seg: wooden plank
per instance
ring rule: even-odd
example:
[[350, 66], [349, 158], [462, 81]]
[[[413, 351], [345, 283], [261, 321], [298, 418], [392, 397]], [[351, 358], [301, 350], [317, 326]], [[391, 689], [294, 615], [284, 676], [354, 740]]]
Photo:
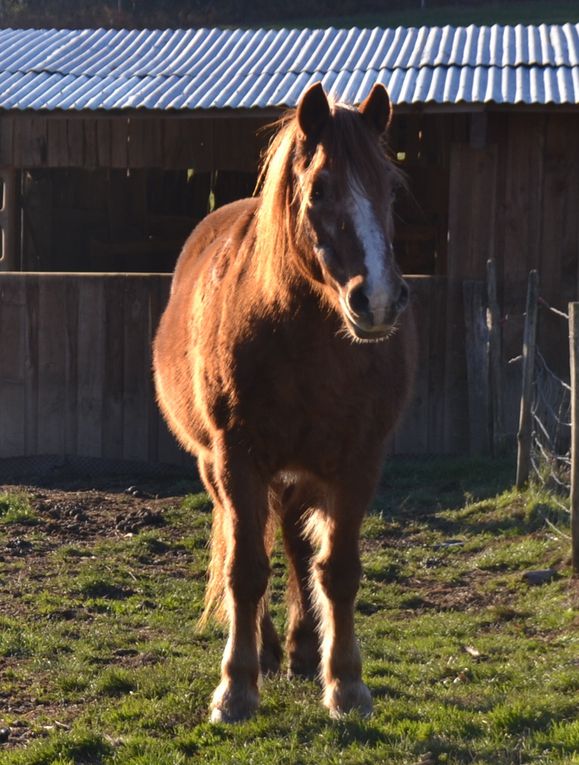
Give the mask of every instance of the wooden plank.
[[64, 296], [64, 324], [62, 330], [62, 339], [65, 346], [65, 376], [63, 382], [65, 390], [65, 414], [64, 418], [65, 438], [65, 455], [76, 454], [78, 435], [78, 334], [79, 300], [78, 286], [73, 275], [66, 275], [63, 280]]
[[[548, 115], [546, 126], [542, 204], [542, 238], [539, 256], [540, 260], [541, 297], [550, 305], [565, 312], [568, 302], [576, 299], [579, 255], [579, 229], [578, 225], [579, 193], [576, 180], [573, 176], [579, 157], [577, 134], [572, 135], [569, 128], [579, 129], [579, 120], [572, 120], [572, 115]], [[550, 311], [542, 311], [538, 329], [538, 343], [550, 367], [560, 376], [568, 378], [567, 322]]]
[[469, 452], [473, 455], [484, 455], [490, 452], [489, 424], [490, 418], [488, 331], [486, 325], [485, 287], [483, 282], [467, 280], [463, 283], [465, 318], [466, 356], [468, 395]]
[[18, 270], [21, 264], [20, 241], [20, 181], [21, 175], [19, 171], [13, 168], [0, 168], [0, 271]]
[[576, 212], [579, 208], [579, 188], [574, 173], [579, 164], [579, 143], [576, 138], [579, 133], [579, 114], [575, 113], [569, 116], [566, 123], [567, 129], [566, 145], [569, 152], [568, 173], [566, 185], [567, 190], [566, 199], [567, 215], [562, 245], [562, 261], [561, 270], [563, 283], [562, 292], [567, 301], [574, 301], [579, 294], [579, 217]]
[[448, 302], [447, 289], [447, 279], [440, 277], [430, 280], [431, 288], [431, 298], [429, 322], [430, 328], [430, 335], [428, 365], [429, 392], [428, 433], [428, 453], [433, 454], [445, 454], [445, 366], [447, 307]]
[[[505, 431], [511, 433], [516, 433], [521, 390], [520, 366], [505, 364], [508, 360], [520, 354], [523, 340], [523, 319], [528, 272], [540, 266], [540, 252], [542, 236], [542, 198], [544, 163], [545, 116], [537, 114], [513, 114], [507, 115], [507, 147], [504, 158], [506, 164], [503, 209], [502, 306], [503, 316], [507, 317], [503, 324], [502, 344], [503, 348]], [[501, 272], [499, 268], [499, 282], [501, 282]]]
[[215, 170], [213, 124], [213, 120], [175, 119], [166, 118], [163, 122], [163, 155], [166, 168], [181, 168], [186, 169], [191, 168], [197, 171]]
[[130, 118], [128, 126], [128, 166], [131, 168], [142, 168], [147, 166], [145, 154], [145, 135], [147, 128], [145, 121], [137, 118]]
[[98, 167], [103, 168], [110, 168], [112, 165], [112, 127], [111, 120], [107, 119], [96, 119], [97, 163]]
[[0, 118], [0, 166], [6, 166], [10, 167], [14, 165], [13, 142], [13, 117], [3, 114]]
[[149, 287], [148, 280], [136, 277], [132, 278], [127, 276], [125, 280], [124, 347], [123, 367], [124, 371], [123, 400], [123, 455], [125, 459], [146, 461], [148, 457], [149, 426], [148, 417], [148, 403], [151, 393], [149, 378], [151, 366], [148, 323], [149, 299]]
[[99, 166], [98, 147], [97, 120], [90, 119], [86, 119], [82, 121], [84, 133], [84, 145], [83, 168], [95, 168]]
[[30, 271], [54, 268], [53, 259], [53, 233], [55, 224], [52, 204], [54, 200], [53, 192], [54, 188], [52, 174], [45, 170], [35, 170], [23, 173], [22, 188], [22, 223], [21, 246], [22, 268]]
[[417, 372], [414, 384], [412, 399], [400, 425], [397, 429], [395, 439], [396, 454], [426, 454], [428, 449], [428, 430], [429, 386], [428, 363], [430, 352], [430, 330], [429, 323], [431, 308], [431, 282], [426, 279], [417, 279], [407, 278], [411, 291], [412, 307], [414, 311], [418, 337], [418, 351]]
[[262, 152], [268, 143], [263, 127], [268, 123], [263, 119], [216, 118], [214, 122], [213, 132], [214, 152], [214, 167], [219, 170], [240, 171], [256, 174]]
[[532, 270], [529, 274], [526, 307], [526, 316], [523, 347], [522, 388], [519, 419], [517, 464], [516, 485], [518, 489], [522, 489], [528, 480], [531, 467], [532, 417], [531, 413], [533, 394], [532, 387], [535, 365], [536, 336], [539, 288], [538, 271]]
[[452, 148], [450, 174], [448, 248], [448, 276], [452, 279], [484, 279], [487, 259], [491, 257], [494, 244], [492, 234], [495, 220], [496, 202], [496, 180], [497, 154], [495, 146], [489, 146], [484, 149], [474, 149], [469, 146], [454, 144]]
[[85, 167], [86, 161], [85, 140], [84, 121], [79, 119], [71, 119], [67, 121], [68, 165], [72, 167]]
[[103, 414], [103, 400], [105, 388], [105, 302], [104, 298], [105, 282], [104, 278], [75, 276], [78, 281], [78, 358], [77, 387], [78, 405], [77, 412], [78, 420], [77, 455], [96, 457], [103, 456], [102, 430]]
[[123, 458], [123, 409], [124, 387], [124, 356], [126, 337], [124, 330], [126, 286], [126, 279], [121, 276], [104, 277], [105, 286], [104, 301], [105, 338], [104, 343], [105, 363], [103, 401], [102, 452], [109, 458]]
[[544, 165], [545, 116], [512, 114], [509, 118], [507, 183], [505, 204], [506, 214], [505, 249], [509, 256], [505, 260], [504, 277], [506, 290], [510, 283], [525, 281], [529, 270], [539, 266], [542, 228], [542, 217], [541, 213]]
[[18, 276], [24, 286], [25, 294], [25, 319], [23, 324], [25, 336], [24, 361], [25, 375], [25, 402], [24, 406], [25, 430], [25, 455], [31, 455], [38, 454], [38, 394], [39, 380], [38, 357], [39, 279], [39, 275], [27, 274]]
[[70, 166], [69, 158], [67, 128], [67, 120], [60, 118], [50, 118], [47, 123], [47, 160], [48, 166], [53, 168]]
[[492, 234], [496, 210], [496, 172], [497, 160], [496, 147], [488, 146], [484, 149], [474, 149], [466, 145], [454, 144], [451, 153], [449, 207], [448, 252], [448, 288], [447, 329], [445, 371], [445, 440], [447, 452], [463, 452], [469, 447], [468, 422], [468, 406], [464, 324], [464, 311], [462, 283], [464, 279], [484, 279], [487, 259], [492, 252], [493, 242]]
[[498, 456], [501, 452], [504, 435], [502, 365], [502, 354], [500, 324], [500, 310], [498, 301], [497, 288], [496, 263], [490, 258], [487, 262], [487, 291], [489, 344], [489, 362], [490, 368], [489, 372], [492, 421], [492, 439], [493, 455]]
[[66, 313], [66, 300], [64, 278], [53, 277], [39, 280], [38, 325], [38, 414], [37, 449], [39, 454], [54, 455], [66, 455], [66, 410], [67, 351], [66, 334], [68, 317]]
[[129, 168], [128, 158], [129, 124], [127, 117], [116, 117], [111, 120], [111, 166], [114, 168]]
[[24, 455], [26, 451], [26, 434], [25, 421], [26, 402], [25, 331], [25, 323], [24, 319], [26, 310], [25, 293], [19, 280], [5, 277], [0, 283], [0, 451], [0, 457], [12, 457]]
[[130, 168], [163, 168], [165, 164], [165, 159], [163, 155], [163, 135], [161, 119], [141, 118], [131, 118], [129, 126], [128, 159]]

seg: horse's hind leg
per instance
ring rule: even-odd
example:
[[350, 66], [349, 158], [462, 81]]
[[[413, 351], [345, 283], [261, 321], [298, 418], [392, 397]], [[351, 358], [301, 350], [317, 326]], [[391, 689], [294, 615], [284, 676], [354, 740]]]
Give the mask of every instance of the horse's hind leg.
[[225, 602], [229, 624], [229, 635], [221, 666], [221, 681], [213, 694], [211, 719], [216, 722], [235, 722], [251, 716], [256, 710], [258, 703], [259, 658], [258, 653], [258, 620], [260, 616], [260, 603], [266, 591], [269, 575], [269, 564], [265, 542], [265, 529], [268, 511], [266, 487], [241, 449], [237, 451], [222, 443], [213, 466], [213, 476], [223, 515], [222, 522], [224, 551], [223, 562], [223, 582], [225, 593]]
[[286, 648], [289, 662], [288, 673], [289, 677], [300, 677], [313, 678], [318, 674], [320, 661], [319, 644], [311, 588], [311, 568], [313, 557], [313, 549], [310, 541], [304, 533], [303, 522], [312, 501], [312, 492], [302, 486], [294, 485], [286, 488], [281, 494], [281, 509], [283, 538], [289, 565], [288, 588], [288, 627], [286, 641]]
[[277, 674], [280, 668], [282, 656], [282, 649], [279, 637], [271, 618], [265, 599], [262, 606], [263, 611], [260, 621], [260, 628], [259, 661], [260, 671], [262, 676], [273, 675]]

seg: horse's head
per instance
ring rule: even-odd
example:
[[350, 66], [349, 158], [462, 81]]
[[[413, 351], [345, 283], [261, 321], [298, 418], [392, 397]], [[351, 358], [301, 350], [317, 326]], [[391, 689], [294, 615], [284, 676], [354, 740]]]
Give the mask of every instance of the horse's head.
[[300, 239], [315, 256], [310, 265], [313, 277], [320, 284], [327, 298], [342, 315], [349, 333], [359, 340], [379, 340], [385, 338], [396, 324], [399, 315], [408, 304], [408, 288], [395, 262], [392, 242], [393, 234], [392, 209], [394, 191], [400, 175], [383, 151], [380, 141], [390, 122], [391, 108], [386, 88], [377, 84], [359, 109], [329, 103], [321, 85], [316, 83], [303, 95], [296, 113], [297, 138], [294, 147], [294, 202]]

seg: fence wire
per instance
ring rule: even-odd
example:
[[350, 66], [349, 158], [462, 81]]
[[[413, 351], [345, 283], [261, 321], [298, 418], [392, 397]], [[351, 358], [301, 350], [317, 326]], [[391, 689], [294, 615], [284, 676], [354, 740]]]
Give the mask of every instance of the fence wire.
[[539, 350], [536, 349], [533, 386], [531, 466], [536, 479], [553, 493], [559, 506], [570, 512], [571, 470], [571, 389], [569, 384], [554, 373]]

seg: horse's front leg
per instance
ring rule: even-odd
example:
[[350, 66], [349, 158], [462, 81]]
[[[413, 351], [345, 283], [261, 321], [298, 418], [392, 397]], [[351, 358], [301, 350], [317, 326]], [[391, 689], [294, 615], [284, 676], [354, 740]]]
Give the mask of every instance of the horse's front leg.
[[266, 591], [269, 575], [269, 563], [264, 540], [265, 525], [267, 516], [267, 487], [246, 459], [225, 450], [215, 464], [215, 475], [221, 501], [223, 516], [223, 542], [225, 546], [224, 567], [224, 587], [229, 626], [229, 635], [221, 666], [221, 681], [214, 693], [211, 705], [211, 719], [215, 722], [235, 722], [248, 718], [256, 711], [258, 703], [259, 657], [259, 629], [258, 620], [261, 601]]
[[355, 710], [367, 716], [373, 710], [370, 692], [361, 679], [361, 659], [354, 628], [354, 605], [361, 575], [361, 568], [359, 552], [359, 532], [366, 506], [348, 491], [338, 492], [331, 498], [326, 513], [319, 515], [319, 528], [316, 534], [320, 543], [319, 552], [314, 563], [312, 576], [317, 603], [321, 649], [321, 676], [324, 692], [323, 700], [332, 717], [339, 717], [343, 714]]

